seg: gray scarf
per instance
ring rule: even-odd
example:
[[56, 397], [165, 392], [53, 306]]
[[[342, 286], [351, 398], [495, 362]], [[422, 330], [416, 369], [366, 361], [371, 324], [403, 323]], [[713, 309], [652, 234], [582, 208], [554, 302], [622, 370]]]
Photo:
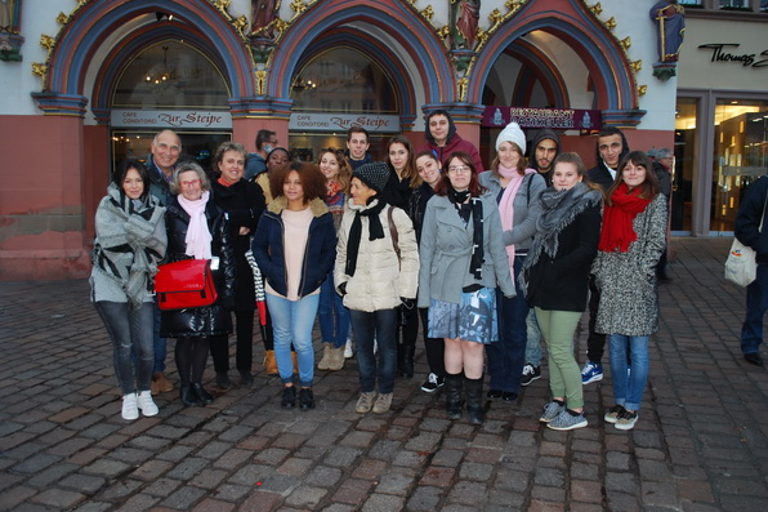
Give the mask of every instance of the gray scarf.
[[602, 193], [580, 182], [568, 190], [557, 191], [554, 187], [550, 187], [543, 191], [540, 196], [543, 212], [537, 220], [536, 233], [520, 273], [518, 280], [523, 292], [527, 294], [527, 281], [525, 271], [535, 266], [543, 253], [553, 258], [557, 255], [559, 240], [559, 234], [581, 213], [588, 208], [600, 204], [603, 198]]
[[[165, 240], [164, 216], [165, 210], [151, 194], [147, 194], [144, 199], [137, 201], [130, 200], [115, 184], [110, 184], [107, 190], [109, 200], [102, 202], [96, 214], [100, 228], [98, 236], [94, 243], [93, 264], [102, 274], [115, 281], [120, 285], [134, 308], [140, 307], [151, 287], [150, 277], [157, 272], [157, 262], [165, 256], [147, 247], [145, 239], [133, 238], [126, 243], [126, 225], [130, 223], [135, 229], [143, 231], [147, 237], [154, 236]], [[120, 264], [121, 255], [132, 254], [132, 261], [127, 268]]]

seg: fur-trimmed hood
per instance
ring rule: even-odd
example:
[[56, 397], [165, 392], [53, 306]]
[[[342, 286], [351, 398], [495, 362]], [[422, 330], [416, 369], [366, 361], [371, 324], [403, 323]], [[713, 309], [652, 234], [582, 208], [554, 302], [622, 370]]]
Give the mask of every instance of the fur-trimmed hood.
[[[317, 218], [325, 214], [330, 212], [329, 208], [321, 198], [315, 198], [308, 203], [314, 217]], [[267, 207], [268, 211], [276, 215], [280, 215], [283, 210], [287, 208], [287, 198], [284, 196], [279, 196], [269, 203]]]

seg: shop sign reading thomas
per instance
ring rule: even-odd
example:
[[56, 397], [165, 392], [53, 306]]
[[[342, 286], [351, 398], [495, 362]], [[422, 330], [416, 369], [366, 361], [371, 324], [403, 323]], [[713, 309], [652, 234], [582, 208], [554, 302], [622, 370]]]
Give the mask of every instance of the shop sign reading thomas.
[[373, 133], [400, 133], [399, 115], [358, 114], [333, 114], [300, 112], [291, 114], [289, 124], [289, 130], [298, 131], [338, 132], [347, 130], [353, 126], [360, 126]]
[[232, 129], [231, 113], [223, 111], [179, 110], [141, 110], [113, 109], [111, 113], [111, 127], [116, 128], [132, 128], [136, 127], [162, 129], [168, 128], [175, 129]]

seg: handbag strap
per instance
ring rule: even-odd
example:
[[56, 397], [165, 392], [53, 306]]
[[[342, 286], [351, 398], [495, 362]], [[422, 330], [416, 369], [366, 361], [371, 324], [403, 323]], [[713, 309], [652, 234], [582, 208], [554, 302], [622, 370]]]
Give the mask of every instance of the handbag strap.
[[766, 207], [768, 204], [768, 192], [767, 190], [765, 197], [764, 204], [761, 215], [761, 219], [758, 232], [759, 230], [760, 234], [762, 231], [764, 219], [765, 215]]
[[394, 206], [390, 205], [388, 209], [388, 221], [390, 232], [391, 237], [393, 245], [393, 248], [395, 252], [399, 263], [401, 263], [401, 254], [399, 246], [399, 239], [397, 230], [393, 220], [393, 213]]

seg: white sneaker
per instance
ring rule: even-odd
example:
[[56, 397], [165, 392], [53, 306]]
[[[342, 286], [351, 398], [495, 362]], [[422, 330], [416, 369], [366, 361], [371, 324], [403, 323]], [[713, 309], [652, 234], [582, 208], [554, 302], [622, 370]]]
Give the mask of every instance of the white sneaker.
[[152, 398], [150, 390], [146, 390], [139, 393], [137, 398], [138, 408], [142, 411], [143, 416], [148, 417], [154, 416], [158, 414], [159, 410], [157, 406], [154, 402]]
[[136, 393], [130, 393], [122, 396], [122, 413], [121, 411], [122, 418], [129, 421], [136, 420], [139, 416], [137, 397]]
[[353, 357], [352, 342], [351, 338], [347, 338], [347, 339], [344, 351], [344, 359], [348, 359]]

